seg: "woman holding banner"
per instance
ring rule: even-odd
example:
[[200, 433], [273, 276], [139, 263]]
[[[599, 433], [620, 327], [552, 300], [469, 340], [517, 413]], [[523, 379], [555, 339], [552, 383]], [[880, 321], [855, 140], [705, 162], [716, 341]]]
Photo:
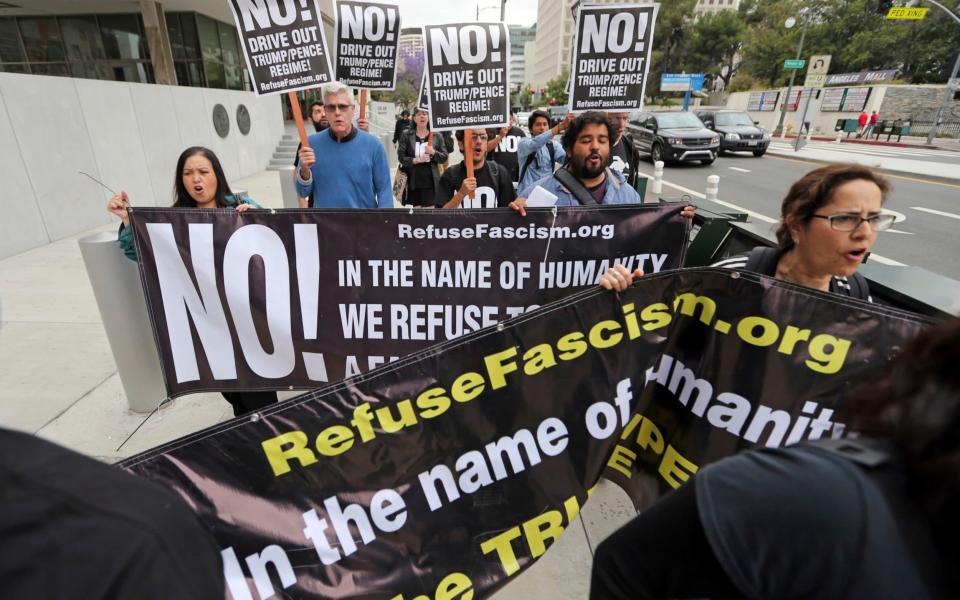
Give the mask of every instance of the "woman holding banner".
[[[195, 146], [186, 149], [179, 157], [175, 171], [173, 207], [215, 209], [232, 208], [238, 212], [261, 207], [248, 197], [238, 198], [231, 191], [219, 160], [211, 150], [203, 147]], [[118, 236], [118, 243], [126, 256], [132, 260], [137, 260], [127, 210], [130, 205], [127, 193], [122, 190], [108, 201], [107, 210], [120, 218], [122, 222]], [[276, 392], [224, 392], [223, 396], [233, 407], [235, 417], [278, 402]]]
[[413, 119], [415, 127], [408, 128], [400, 134], [398, 150], [398, 159], [402, 169], [408, 178], [404, 204], [415, 206], [433, 206], [440, 175], [439, 165], [447, 161], [447, 154], [442, 135], [431, 135], [427, 111], [417, 108], [414, 113]]

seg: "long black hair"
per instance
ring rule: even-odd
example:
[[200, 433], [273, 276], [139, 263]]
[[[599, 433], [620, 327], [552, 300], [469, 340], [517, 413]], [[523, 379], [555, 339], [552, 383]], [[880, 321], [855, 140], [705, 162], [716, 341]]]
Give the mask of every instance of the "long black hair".
[[[960, 557], [956, 534], [960, 527], [960, 398], [960, 319], [950, 318], [920, 333], [888, 366], [885, 374], [879, 381], [860, 390], [851, 397], [848, 404], [856, 430], [869, 435], [891, 438], [902, 457], [913, 498], [922, 509], [931, 527], [931, 532], [944, 565], [955, 564]], [[947, 574], [955, 584], [960, 578], [955, 571]]]
[[[196, 208], [197, 204], [183, 184], [183, 171], [186, 160], [195, 155], [200, 155], [208, 159], [212, 166], [213, 172], [217, 180], [217, 188], [215, 192], [216, 205], [219, 209], [235, 205], [236, 201], [229, 187], [220, 162], [214, 152], [205, 147], [193, 146], [183, 151], [178, 160], [175, 173], [174, 190], [174, 207], [183, 207]], [[230, 196], [232, 200], [228, 200], [226, 196]]]

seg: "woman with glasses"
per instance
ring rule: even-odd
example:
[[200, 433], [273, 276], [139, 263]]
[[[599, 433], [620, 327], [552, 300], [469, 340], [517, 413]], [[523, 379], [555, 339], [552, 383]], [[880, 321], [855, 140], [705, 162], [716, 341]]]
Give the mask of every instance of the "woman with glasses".
[[858, 164], [832, 164], [811, 171], [793, 184], [782, 202], [780, 226], [777, 231], [778, 248], [756, 248], [749, 252], [719, 261], [714, 266], [754, 272], [797, 284], [870, 301], [866, 280], [856, 272], [875, 242], [879, 231], [890, 228], [895, 216], [880, 212], [891, 185], [871, 169]]
[[448, 159], [444, 141], [440, 135], [434, 135], [431, 144], [428, 113], [419, 108], [414, 111], [413, 121], [414, 126], [402, 132], [399, 139], [398, 158], [401, 168], [407, 176], [406, 197], [402, 203], [408, 205], [433, 207], [440, 176], [439, 165]]

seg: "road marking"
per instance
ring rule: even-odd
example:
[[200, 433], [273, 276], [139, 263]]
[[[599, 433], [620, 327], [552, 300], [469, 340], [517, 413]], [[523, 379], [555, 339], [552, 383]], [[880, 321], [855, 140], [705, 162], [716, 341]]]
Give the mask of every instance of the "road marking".
[[904, 234], [905, 235], [915, 235], [914, 233], [910, 232], [902, 231], [894, 229], [889, 229], [884, 231], [884, 233]]
[[[778, 223], [779, 221], [761, 214], [729, 202], [718, 200], [713, 201], [719, 204], [747, 214], [758, 220], [768, 223]], [[665, 185], [681, 191], [697, 198], [706, 199], [706, 195], [684, 187], [664, 181], [661, 182]], [[872, 253], [870, 258], [882, 264], [894, 266], [907, 266], [907, 264]], [[653, 180], [653, 176], [640, 172], [639, 174], [644, 176], [648, 179]], [[794, 161], [797, 162], [807, 162], [805, 161]]]
[[911, 209], [937, 215], [960, 220], [960, 215], [952, 213], [936, 210], [922, 207], [910, 206]]
[[881, 209], [881, 213], [894, 215], [895, 219], [894, 223], [901, 223], [907, 219], [906, 215], [897, 211], [885, 207]]
[[727, 167], [731, 170], [732, 170], [744, 173], [750, 173], [751, 171], [749, 170], [737, 167]]

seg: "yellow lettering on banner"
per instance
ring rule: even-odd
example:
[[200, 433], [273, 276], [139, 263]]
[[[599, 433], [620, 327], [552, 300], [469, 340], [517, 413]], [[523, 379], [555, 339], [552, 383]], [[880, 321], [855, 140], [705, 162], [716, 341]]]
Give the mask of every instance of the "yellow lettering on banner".
[[533, 558], [537, 558], [546, 552], [546, 541], [559, 539], [564, 530], [562, 513], [557, 510], [551, 510], [524, 522], [523, 531], [528, 543]]
[[499, 389], [506, 386], [505, 375], [517, 370], [517, 363], [509, 360], [517, 356], [517, 348], [509, 348], [504, 350], [484, 357], [489, 379], [491, 384], [491, 389]]
[[493, 551], [496, 551], [499, 561], [507, 576], [511, 576], [520, 570], [516, 555], [513, 550], [511, 541], [521, 536], [521, 531], [519, 527], [514, 527], [483, 542], [480, 547], [483, 554], [488, 554]]
[[602, 334], [606, 332], [619, 332], [622, 326], [619, 322], [611, 320], [606, 320], [595, 324], [590, 330], [588, 338], [591, 345], [596, 348], [600, 349], [612, 347], [619, 343], [623, 337], [623, 333], [614, 333], [606, 337]]
[[456, 402], [466, 402], [475, 398], [483, 392], [485, 387], [485, 380], [481, 374], [474, 372], [468, 372], [462, 374], [456, 379], [451, 387], [451, 395]]
[[641, 424], [636, 440], [640, 447], [646, 450], [652, 449], [656, 454], [662, 454], [664, 451], [665, 442], [662, 434], [658, 427], [648, 418], [644, 418]]
[[353, 446], [354, 440], [354, 431], [348, 427], [341, 425], [333, 425], [321, 431], [316, 440], [316, 447], [318, 452], [325, 456], [336, 456], [345, 452]]
[[295, 459], [299, 462], [301, 466], [305, 467], [317, 462], [314, 452], [307, 447], [308, 437], [303, 431], [293, 431], [276, 436], [261, 443], [264, 452], [275, 476], [281, 475], [291, 471], [289, 461]]
[[665, 481], [674, 488], [677, 488], [684, 483], [698, 470], [698, 466], [688, 460], [677, 452], [672, 446], [668, 446], [665, 454], [657, 471]]
[[[474, 593], [471, 580], [466, 574], [455, 572], [444, 577], [437, 587], [433, 596], [423, 595], [419, 595], [412, 598], [412, 600], [472, 600]], [[403, 594], [397, 594], [390, 600], [404, 600]]]
[[615, 447], [608, 461], [607, 466], [618, 471], [628, 478], [632, 478], [632, 472], [630, 468], [637, 457], [636, 453], [618, 444]]

